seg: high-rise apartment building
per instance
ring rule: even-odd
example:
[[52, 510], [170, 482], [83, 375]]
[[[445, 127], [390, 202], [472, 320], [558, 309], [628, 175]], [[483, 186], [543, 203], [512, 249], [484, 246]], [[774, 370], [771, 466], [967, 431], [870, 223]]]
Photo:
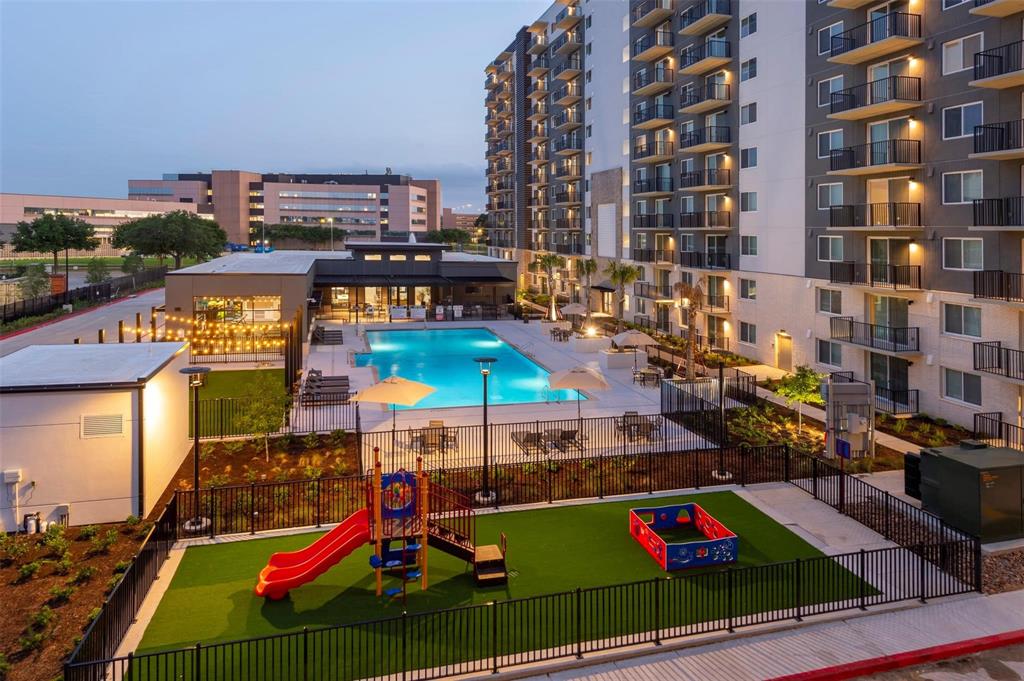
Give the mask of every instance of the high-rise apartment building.
[[[630, 261], [644, 267], [644, 277], [625, 298], [626, 317], [667, 334], [695, 334], [703, 345], [788, 369], [803, 364], [853, 380], [874, 382], [877, 410], [897, 416], [925, 413], [967, 424], [975, 411], [1000, 411], [1006, 421], [1019, 421], [1024, 394], [1024, 267], [1024, 198], [1024, 0], [655, 0], [608, 2], [570, 0], [553, 4], [485, 68], [490, 231], [492, 252], [527, 263], [540, 251], [565, 254], [571, 263], [551, 281], [524, 268], [519, 283], [570, 300], [581, 294], [571, 257]], [[593, 303], [611, 312], [612, 295], [599, 273]], [[681, 294], [681, 283], [699, 285], [704, 295], [694, 310]]]
[[379, 238], [392, 234], [400, 235], [439, 229], [441, 220], [441, 189], [439, 180], [421, 180], [402, 175], [336, 174], [288, 174], [225, 170], [215, 170], [209, 173], [169, 174], [158, 180], [129, 180], [129, 198], [196, 202], [201, 213], [212, 214], [233, 243], [249, 244], [259, 238], [259, 228], [266, 224], [301, 224], [338, 227], [352, 238]]

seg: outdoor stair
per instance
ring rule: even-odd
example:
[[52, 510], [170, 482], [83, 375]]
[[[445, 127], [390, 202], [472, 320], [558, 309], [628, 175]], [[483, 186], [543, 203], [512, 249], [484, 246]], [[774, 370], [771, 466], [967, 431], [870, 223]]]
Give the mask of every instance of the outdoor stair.
[[322, 326], [318, 326], [314, 328], [313, 341], [319, 343], [329, 345], [339, 345], [344, 343], [343, 329], [328, 329]]

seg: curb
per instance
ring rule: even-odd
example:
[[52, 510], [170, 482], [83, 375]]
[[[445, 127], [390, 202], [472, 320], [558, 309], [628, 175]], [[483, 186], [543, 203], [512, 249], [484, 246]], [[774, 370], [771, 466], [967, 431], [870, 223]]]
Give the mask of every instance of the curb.
[[[21, 329], [4, 334], [0, 334], [0, 341], [10, 339], [29, 332], [91, 312], [98, 310], [132, 299], [131, 294], [126, 296], [100, 304], [62, 315], [52, 319]], [[146, 289], [145, 291], [134, 294], [136, 298], [154, 291], [163, 290], [164, 286], [160, 288]]]
[[874, 658], [774, 678], [772, 681], [811, 681], [821, 679], [837, 680], [850, 679], [937, 661], [964, 656], [1000, 647], [1024, 643], [1024, 629], [971, 639]]

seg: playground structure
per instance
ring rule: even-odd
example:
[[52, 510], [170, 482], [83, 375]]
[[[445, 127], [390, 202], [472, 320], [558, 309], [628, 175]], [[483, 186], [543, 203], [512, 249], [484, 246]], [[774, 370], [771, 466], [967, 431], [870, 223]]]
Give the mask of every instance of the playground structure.
[[[738, 558], [738, 540], [737, 536], [697, 504], [692, 502], [659, 507], [634, 508], [629, 510], [630, 534], [655, 560], [663, 570], [669, 571], [679, 569], [711, 566], [735, 562]], [[668, 542], [658, 533], [690, 528], [703, 535], [703, 539], [675, 542]]]
[[[259, 574], [254, 594], [276, 600], [284, 598], [290, 590], [314, 580], [361, 546], [371, 544], [374, 549], [368, 564], [375, 571], [376, 595], [406, 599], [408, 584], [419, 580], [422, 591], [428, 588], [428, 548], [438, 549], [472, 564], [477, 584], [481, 586], [504, 583], [507, 578], [505, 562], [508, 541], [502, 532], [500, 545], [476, 546], [475, 541], [475, 512], [469, 499], [455, 491], [431, 482], [419, 457], [415, 474], [403, 469], [387, 474], [383, 473], [379, 449], [374, 447], [374, 469], [366, 487], [365, 505], [306, 547], [295, 551], [274, 553]], [[384, 575], [392, 575], [400, 580], [400, 586], [384, 588]]]

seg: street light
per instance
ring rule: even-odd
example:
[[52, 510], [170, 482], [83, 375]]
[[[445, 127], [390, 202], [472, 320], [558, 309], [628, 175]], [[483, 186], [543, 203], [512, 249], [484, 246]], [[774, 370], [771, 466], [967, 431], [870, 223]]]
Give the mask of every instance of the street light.
[[491, 365], [498, 360], [492, 357], [479, 357], [472, 360], [479, 364], [483, 383], [483, 486], [482, 491], [477, 493], [476, 498], [479, 504], [488, 504], [494, 501], [495, 494], [489, 487], [489, 442], [488, 419], [488, 380], [491, 370]]
[[201, 517], [199, 512], [200, 466], [200, 427], [199, 404], [199, 390], [205, 383], [206, 375], [211, 371], [210, 367], [200, 366], [191, 366], [180, 369], [180, 373], [188, 376], [188, 384], [193, 394], [193, 440], [194, 476], [193, 487], [194, 493], [193, 514], [191, 519], [185, 522], [184, 527], [187, 532], [201, 532], [209, 521]]

